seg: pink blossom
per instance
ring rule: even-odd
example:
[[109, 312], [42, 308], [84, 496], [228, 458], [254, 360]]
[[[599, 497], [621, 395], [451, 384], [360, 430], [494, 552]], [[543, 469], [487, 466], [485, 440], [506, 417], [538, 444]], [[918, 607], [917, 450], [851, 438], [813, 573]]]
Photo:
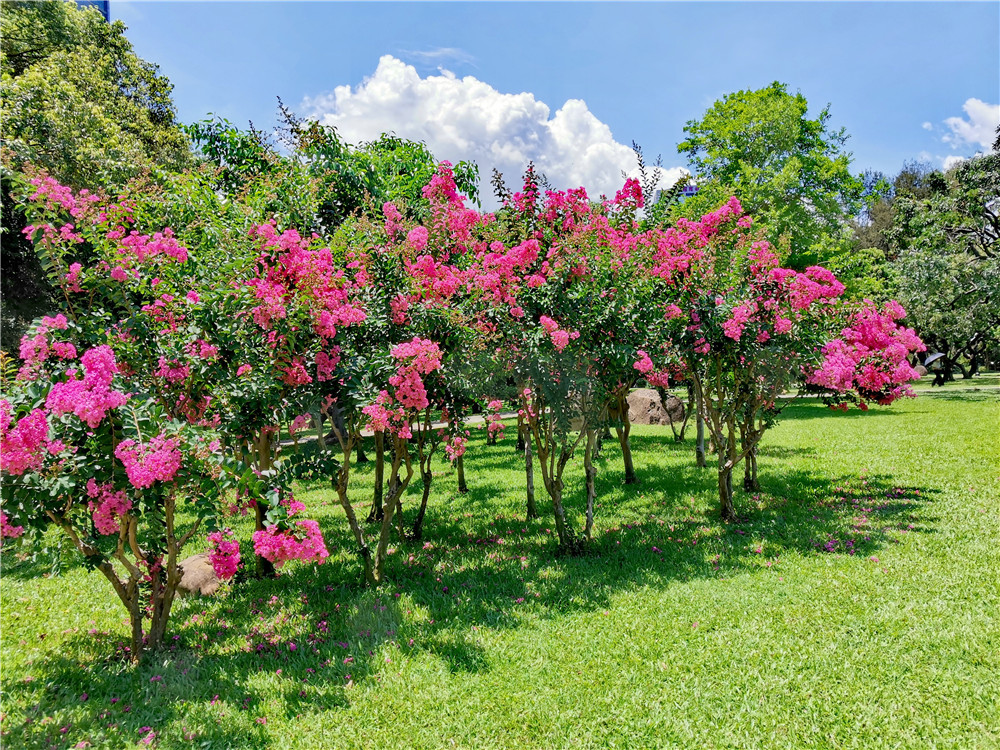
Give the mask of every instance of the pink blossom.
[[220, 580], [227, 580], [233, 577], [239, 568], [241, 560], [239, 542], [230, 528], [208, 534], [207, 539], [210, 545], [209, 557], [216, 575]]
[[298, 432], [311, 426], [312, 418], [308, 412], [297, 416], [293, 419], [289, 426], [289, 432], [291, 436]]
[[190, 366], [177, 360], [168, 360], [161, 356], [158, 360], [158, 367], [154, 374], [170, 382], [175, 383], [181, 382], [188, 379], [191, 374]]
[[306, 371], [301, 357], [295, 357], [290, 365], [286, 366], [283, 370], [282, 382], [286, 383], [287, 385], [294, 386], [304, 385], [312, 382], [312, 379]]
[[97, 484], [94, 478], [89, 478], [87, 485], [87, 494], [91, 499], [88, 503], [88, 507], [92, 512], [95, 526], [100, 534], [107, 535], [120, 532], [120, 524], [119, 519], [125, 516], [132, 507], [132, 502], [126, 496], [125, 490], [115, 492], [112, 484]]
[[138, 489], [149, 488], [156, 481], [168, 482], [172, 480], [181, 466], [182, 455], [179, 449], [180, 438], [168, 438], [162, 434], [151, 439], [145, 448], [131, 439], [122, 441], [116, 448], [115, 453], [124, 466], [130, 483]]
[[639, 360], [636, 361], [633, 366], [636, 370], [643, 374], [649, 373], [655, 368], [647, 352], [638, 349]]
[[418, 253], [422, 252], [427, 245], [428, 241], [428, 230], [422, 226], [416, 226], [407, 233], [407, 241], [414, 251]]
[[5, 538], [19, 538], [24, 532], [24, 528], [21, 526], [14, 526], [9, 523], [9, 517], [0, 510], [0, 542]]
[[0, 466], [6, 472], [12, 475], [21, 475], [28, 471], [41, 468], [48, 443], [49, 426], [45, 412], [37, 408], [16, 423], [13, 429], [9, 429], [13, 418], [11, 405], [5, 400], [0, 400]]
[[254, 549], [256, 554], [268, 560], [278, 568], [290, 560], [314, 561], [321, 564], [329, 555], [317, 523], [313, 520], [300, 520], [295, 523], [301, 535], [295, 533], [291, 530], [281, 531], [275, 524], [253, 534]]
[[340, 348], [335, 346], [329, 354], [322, 351], [316, 354], [317, 380], [321, 382], [331, 380], [335, 377], [336, 369], [340, 361]]
[[65, 282], [66, 280], [68, 290], [71, 292], [81, 292], [84, 290], [79, 286], [80, 274], [82, 270], [82, 265], [79, 263], [74, 263], [69, 266], [69, 271], [64, 277]]

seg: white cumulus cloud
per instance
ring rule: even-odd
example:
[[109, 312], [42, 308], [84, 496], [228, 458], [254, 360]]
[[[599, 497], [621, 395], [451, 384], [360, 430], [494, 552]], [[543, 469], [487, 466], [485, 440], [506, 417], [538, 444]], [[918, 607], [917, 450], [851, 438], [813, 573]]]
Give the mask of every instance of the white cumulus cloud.
[[996, 136], [996, 129], [1000, 121], [1000, 104], [992, 105], [975, 98], [969, 98], [962, 107], [968, 119], [961, 117], [948, 117], [944, 122], [951, 132], [945, 135], [942, 140], [954, 149], [969, 145], [975, 146], [985, 151], [989, 151]]
[[958, 155], [948, 155], [942, 159], [942, 166], [943, 170], [947, 171], [966, 160], [966, 158]]
[[[302, 106], [307, 115], [335, 128], [351, 144], [376, 138], [383, 132], [392, 132], [401, 137], [425, 142], [436, 158], [452, 161], [473, 160], [479, 165], [484, 203], [491, 204], [489, 182], [494, 166], [504, 174], [508, 187], [517, 188], [527, 162], [531, 160], [555, 187], [560, 189], [583, 186], [594, 199], [601, 194], [613, 195], [622, 185], [622, 170], [635, 174], [636, 160], [632, 148], [615, 140], [610, 128], [593, 114], [582, 99], [569, 99], [553, 114], [549, 106], [530, 93], [505, 94], [473, 76], [458, 77], [447, 70], [422, 78], [414, 67], [390, 55], [382, 56], [374, 73], [357, 86], [337, 86], [332, 92], [305, 99]], [[661, 185], [671, 185], [686, 171], [679, 167], [662, 170]]]

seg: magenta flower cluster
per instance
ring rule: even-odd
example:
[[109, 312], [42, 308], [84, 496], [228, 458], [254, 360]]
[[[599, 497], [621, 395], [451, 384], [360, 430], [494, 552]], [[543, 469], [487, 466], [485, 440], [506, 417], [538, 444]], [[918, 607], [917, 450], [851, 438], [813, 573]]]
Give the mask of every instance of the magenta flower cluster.
[[115, 491], [113, 485], [109, 484], [97, 485], [95, 478], [89, 478], [87, 485], [87, 494], [91, 499], [87, 504], [92, 513], [95, 526], [99, 533], [105, 535], [119, 533], [121, 529], [120, 519], [124, 517], [132, 507], [132, 502], [127, 497], [125, 491]]
[[131, 439], [122, 441], [115, 450], [115, 456], [123, 463], [130, 483], [138, 489], [150, 488], [155, 481], [170, 482], [181, 467], [182, 455], [179, 449], [180, 438], [169, 438], [161, 434], [150, 440], [146, 447]]
[[317, 522], [313, 520], [300, 520], [294, 523], [299, 531], [298, 535], [291, 530], [280, 530], [277, 525], [269, 525], [263, 530], [254, 532], [253, 537], [254, 550], [257, 555], [269, 561], [279, 569], [285, 562], [292, 560], [313, 561], [321, 564], [329, 555]]
[[126, 395], [111, 388], [114, 375], [120, 371], [113, 350], [107, 344], [87, 350], [81, 359], [85, 376], [78, 380], [76, 370], [67, 370], [67, 380], [53, 385], [46, 400], [46, 407], [55, 414], [64, 414], [73, 413], [93, 429], [97, 427], [109, 411], [125, 404], [128, 399]]
[[239, 568], [241, 560], [239, 543], [231, 529], [226, 529], [208, 534], [207, 539], [210, 545], [209, 557], [216, 575], [220, 580], [227, 580], [233, 577]]

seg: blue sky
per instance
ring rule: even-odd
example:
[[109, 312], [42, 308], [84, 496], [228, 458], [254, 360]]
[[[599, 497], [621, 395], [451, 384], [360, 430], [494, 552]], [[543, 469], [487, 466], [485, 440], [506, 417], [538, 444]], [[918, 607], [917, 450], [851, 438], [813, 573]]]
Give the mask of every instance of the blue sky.
[[112, 18], [123, 20], [139, 55], [158, 64], [175, 85], [175, 100], [181, 121], [201, 120], [211, 111], [242, 125], [273, 126], [277, 95], [294, 109], [336, 125], [349, 140], [374, 137], [383, 129], [426, 140], [439, 158], [476, 158], [483, 167], [496, 162], [512, 179], [519, 159], [534, 158], [560, 188], [583, 181], [593, 193], [602, 191], [628, 157], [625, 147], [635, 139], [650, 157], [660, 154], [668, 168], [685, 164], [675, 150], [685, 124], [727, 93], [780, 81], [807, 97], [813, 115], [830, 103], [833, 125], [848, 130], [855, 171], [873, 168], [894, 174], [905, 160], [923, 158], [935, 164], [975, 153], [1000, 117], [1000, 2], [860, 3], [519, 3], [127, 2], [111, 0]]

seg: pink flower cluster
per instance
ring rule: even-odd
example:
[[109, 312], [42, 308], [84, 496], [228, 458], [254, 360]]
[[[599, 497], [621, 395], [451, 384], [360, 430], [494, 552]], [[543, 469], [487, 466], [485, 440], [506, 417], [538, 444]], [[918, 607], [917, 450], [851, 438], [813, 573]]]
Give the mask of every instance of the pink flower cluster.
[[654, 367], [653, 363], [648, 354], [648, 353], [641, 349], [637, 351], [639, 358], [633, 365], [634, 369], [645, 375], [653, 371]]
[[19, 538], [24, 532], [24, 528], [21, 526], [14, 526], [9, 523], [9, 517], [4, 513], [0, 511], [0, 542], [5, 538]]
[[467, 446], [467, 438], [462, 436], [454, 435], [455, 436], [448, 435], [443, 442], [444, 451], [449, 461], [453, 463], [466, 453]]
[[382, 390], [374, 403], [363, 407], [362, 412], [369, 420], [364, 429], [376, 432], [388, 432], [404, 439], [412, 438], [412, 433], [405, 409], [401, 406], [395, 405], [391, 395], [387, 391]]
[[365, 281], [364, 270], [358, 261], [351, 261], [348, 265], [356, 269], [355, 285], [335, 260], [330, 248], [310, 249], [309, 241], [291, 229], [279, 234], [272, 222], [255, 227], [251, 233], [260, 243], [262, 251], [258, 275], [247, 283], [257, 304], [250, 312], [256, 323], [266, 330], [272, 329], [277, 321], [288, 318], [288, 305], [298, 305], [308, 311], [312, 317], [315, 332], [323, 338], [336, 337], [337, 326], [348, 326], [363, 322], [366, 318], [364, 311], [355, 305], [353, 298], [356, 288]]
[[51, 446], [48, 440], [49, 426], [45, 412], [37, 408], [21, 419], [11, 428], [13, 417], [11, 404], [5, 400], [0, 400], [0, 467], [6, 472], [12, 475], [20, 475], [30, 470], [39, 469], [43, 462], [46, 450]]
[[112, 484], [97, 484], [94, 478], [89, 478], [87, 485], [87, 494], [91, 499], [87, 504], [92, 513], [95, 526], [100, 534], [107, 535], [121, 532], [120, 519], [125, 516], [132, 507], [132, 502], [128, 499], [124, 490], [115, 491]]
[[732, 311], [732, 317], [723, 323], [723, 327], [724, 335], [734, 340], [739, 341], [746, 325], [757, 310], [756, 302], [750, 301], [735, 306]]
[[317, 522], [313, 520], [300, 520], [295, 523], [301, 532], [301, 536], [297, 536], [290, 530], [280, 530], [275, 524], [253, 534], [254, 552], [279, 568], [288, 560], [314, 561], [321, 564], [329, 555]]
[[337, 367], [340, 362], [341, 356], [340, 354], [341, 350], [339, 346], [333, 346], [329, 353], [321, 351], [316, 354], [317, 380], [322, 382], [334, 379]]
[[114, 375], [120, 371], [113, 351], [107, 344], [87, 350], [81, 359], [84, 375], [83, 380], [77, 379], [75, 370], [67, 371], [67, 381], [54, 384], [46, 398], [46, 407], [55, 414], [64, 414], [73, 413], [93, 429], [97, 427], [110, 410], [121, 407], [129, 398], [123, 393], [110, 389]]
[[426, 388], [421, 377], [441, 368], [442, 353], [438, 345], [430, 340], [415, 337], [410, 341], [397, 345], [391, 351], [392, 356], [399, 361], [396, 374], [389, 378], [389, 382], [395, 389], [395, 399], [407, 410], [421, 410], [427, 407], [429, 403]]
[[282, 371], [283, 373], [282, 382], [288, 385], [293, 386], [304, 385], [312, 382], [312, 378], [305, 369], [302, 357], [295, 357], [290, 364], [284, 367]]
[[22, 380], [32, 380], [39, 376], [41, 364], [51, 356], [66, 360], [76, 358], [77, 354], [76, 348], [72, 343], [66, 342], [50, 341], [49, 337], [51, 332], [57, 330], [64, 330], [68, 328], [68, 321], [62, 313], [54, 317], [45, 316], [36, 328], [33, 336], [23, 335], [20, 344], [19, 356], [24, 362], [17, 377]]
[[[818, 301], [829, 301], [838, 298], [844, 291], [845, 287], [830, 271], [820, 266], [811, 266], [803, 273], [796, 274], [790, 281], [790, 295], [793, 308], [797, 310], [805, 310]], [[784, 269], [774, 269], [773, 274]]]
[[546, 315], [542, 315], [538, 321], [548, 334], [557, 351], [562, 352], [569, 343], [570, 340], [578, 339], [580, 335], [578, 331], [568, 331], [561, 329], [558, 323], [554, 320]]
[[156, 233], [152, 235], [143, 235], [135, 230], [121, 238], [118, 249], [122, 259], [121, 265], [128, 269], [134, 262], [143, 263], [157, 256], [163, 256], [175, 262], [182, 263], [188, 260], [188, 250], [179, 244], [175, 238], [172, 229], [168, 228], [161, 233]]
[[154, 374], [158, 377], [162, 378], [172, 383], [177, 383], [187, 380], [191, 374], [191, 369], [188, 364], [175, 360], [169, 360], [161, 356], [158, 360], [158, 365]]
[[826, 344], [822, 350], [823, 362], [808, 379], [808, 383], [841, 393], [855, 388], [863, 399], [873, 400], [881, 404], [888, 404], [900, 397], [913, 395], [908, 383], [919, 379], [919, 374], [910, 366], [908, 358], [911, 353], [924, 351], [926, 347], [914, 331], [896, 323], [905, 316], [905, 311], [896, 301], [889, 301], [882, 310], [867, 302], [852, 317], [850, 325], [841, 331], [841, 337]]
[[[185, 345], [185, 353], [190, 357], [213, 361], [217, 359], [219, 355], [218, 347], [202, 339], [198, 339]], [[194, 294], [193, 292], [188, 294]]]
[[208, 534], [207, 539], [210, 545], [209, 557], [216, 575], [220, 580], [227, 580], [233, 577], [239, 568], [241, 560], [239, 543], [231, 529], [226, 529]]
[[122, 441], [115, 450], [115, 456], [123, 463], [130, 483], [138, 489], [149, 488], [156, 481], [168, 482], [172, 480], [181, 466], [182, 455], [179, 449], [180, 438], [167, 438], [162, 434], [151, 439], [145, 448], [131, 439]]
[[484, 421], [488, 436], [495, 440], [501, 440], [504, 436], [505, 426], [502, 420], [500, 413], [503, 407], [503, 400], [495, 399], [489, 402], [486, 406], [486, 412], [484, 415]]
[[312, 424], [312, 416], [308, 413], [304, 413], [295, 417], [289, 425], [289, 434], [294, 435], [298, 432], [309, 428]]

